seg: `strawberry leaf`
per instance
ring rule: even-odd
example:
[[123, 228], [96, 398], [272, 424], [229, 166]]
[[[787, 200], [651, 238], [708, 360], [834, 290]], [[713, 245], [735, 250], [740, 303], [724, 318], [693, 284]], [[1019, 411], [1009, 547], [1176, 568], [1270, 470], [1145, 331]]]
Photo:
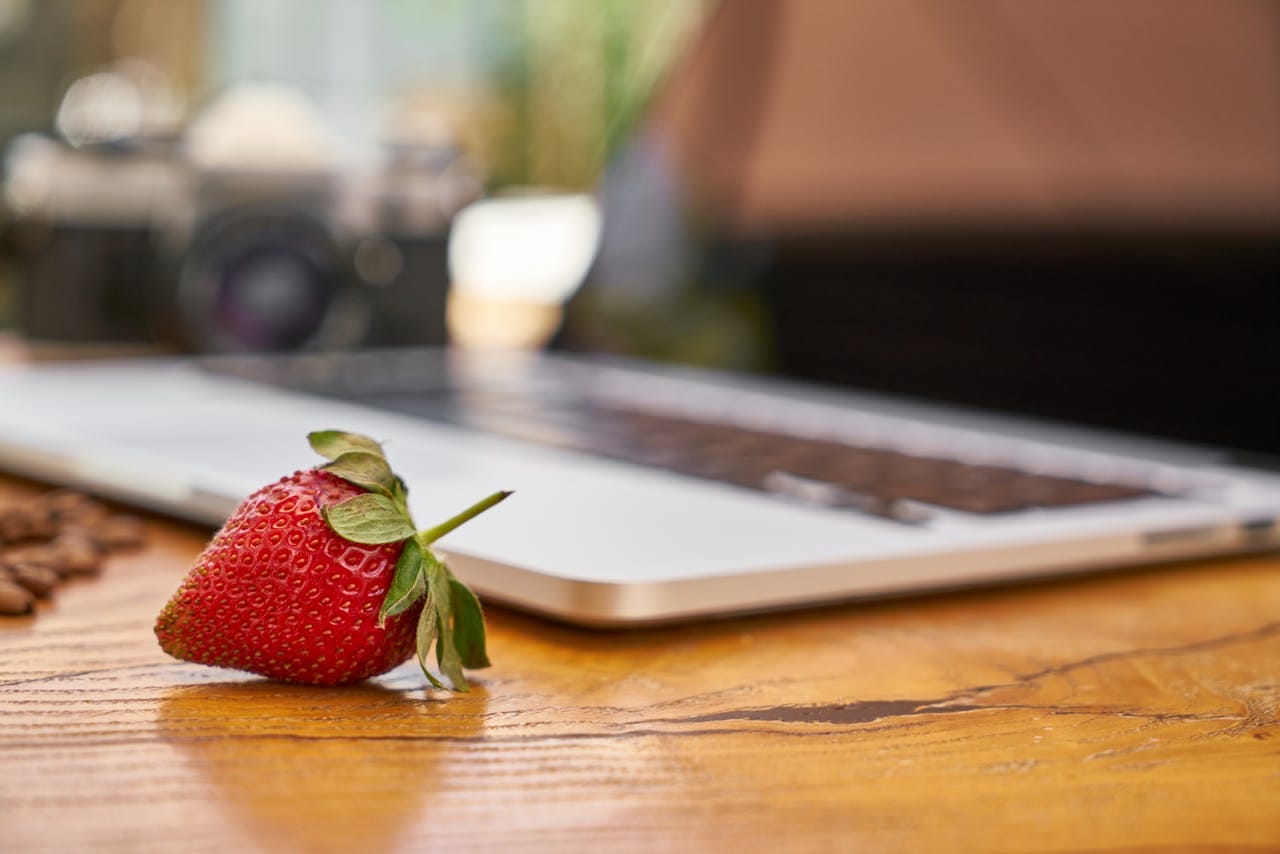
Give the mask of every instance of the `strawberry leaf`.
[[406, 541], [397, 564], [393, 579], [382, 604], [378, 618], [378, 625], [383, 626], [388, 618], [402, 613], [408, 610], [427, 593], [426, 581], [423, 569], [423, 550], [415, 539], [411, 538]]
[[416, 647], [417, 657], [421, 668], [428, 681], [436, 688], [443, 689], [444, 685], [431, 673], [427, 666], [427, 658], [432, 642], [436, 640], [439, 622], [437, 609], [429, 594], [427, 600], [419, 617], [416, 638]]
[[360, 450], [350, 450], [341, 454], [334, 460], [321, 468], [353, 484], [362, 487], [370, 492], [392, 497], [395, 484], [398, 480], [384, 457], [379, 454]]
[[394, 476], [391, 491], [392, 497], [396, 500], [399, 505], [407, 507], [408, 492], [409, 492], [407, 484], [398, 476]]
[[414, 536], [415, 530], [410, 520], [389, 497], [372, 493], [365, 493], [330, 507], [322, 508], [322, 514], [332, 530], [340, 536], [352, 542], [372, 545], [398, 542]]
[[445, 567], [437, 560], [424, 562], [430, 598], [434, 603], [438, 619], [438, 636], [436, 640], [436, 652], [437, 662], [442, 672], [448, 679], [455, 691], [466, 692], [469, 688], [462, 670], [462, 661], [455, 643], [453, 627], [453, 614], [451, 600], [451, 588]]
[[335, 460], [343, 454], [350, 451], [362, 451], [375, 454], [385, 458], [385, 453], [381, 445], [373, 439], [359, 434], [335, 430], [326, 430], [309, 433], [308, 440], [312, 448], [319, 454], [330, 460]]
[[464, 667], [471, 669], [485, 668], [491, 664], [487, 656], [486, 645], [486, 634], [483, 614], [480, 602], [469, 588], [449, 572], [450, 600], [453, 618], [455, 644]]

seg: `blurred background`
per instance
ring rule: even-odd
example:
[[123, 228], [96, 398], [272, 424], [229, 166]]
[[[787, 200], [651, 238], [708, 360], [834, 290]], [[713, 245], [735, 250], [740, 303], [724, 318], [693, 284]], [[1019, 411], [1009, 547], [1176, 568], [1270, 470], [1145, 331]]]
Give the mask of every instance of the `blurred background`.
[[249, 0], [1, 0], [0, 7], [0, 133], [7, 150], [5, 162], [9, 257], [0, 321], [40, 341], [156, 344], [194, 350], [252, 350], [443, 342], [448, 228], [469, 202], [498, 193], [559, 195], [588, 192], [703, 12], [701, 0], [578, 0], [465, 2]]
[[0, 0], [0, 142], [4, 147], [0, 328], [27, 345], [100, 351], [264, 351], [422, 345], [602, 351], [873, 388], [1274, 451], [1280, 431], [1268, 404], [1280, 354], [1280, 11], [1274, 0], [553, 0]]

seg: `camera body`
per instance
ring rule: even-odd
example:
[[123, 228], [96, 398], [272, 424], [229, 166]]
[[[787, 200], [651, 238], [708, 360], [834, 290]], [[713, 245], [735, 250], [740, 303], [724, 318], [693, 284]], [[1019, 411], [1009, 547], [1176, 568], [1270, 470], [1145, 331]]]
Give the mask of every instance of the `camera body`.
[[16, 275], [16, 320], [20, 331], [35, 341], [152, 344], [196, 352], [251, 352], [442, 344], [445, 339], [448, 228], [455, 212], [479, 196], [480, 184], [457, 149], [447, 145], [401, 145], [389, 149], [377, 170], [345, 173], [326, 165], [203, 164], [190, 157], [178, 141], [130, 140], [77, 146], [51, 136], [29, 134], [14, 139], [6, 153], [5, 195], [8, 209], [8, 241]]

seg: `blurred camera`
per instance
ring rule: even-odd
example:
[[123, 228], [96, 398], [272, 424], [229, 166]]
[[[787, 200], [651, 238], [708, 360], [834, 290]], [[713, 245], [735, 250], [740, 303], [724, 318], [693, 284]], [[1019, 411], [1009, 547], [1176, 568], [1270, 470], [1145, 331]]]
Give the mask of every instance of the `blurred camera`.
[[480, 182], [449, 134], [441, 129], [387, 142], [378, 165], [363, 172], [340, 169], [329, 140], [303, 100], [287, 90], [255, 89], [229, 93], [183, 127], [169, 132], [148, 122], [145, 108], [132, 109], [119, 80], [84, 78], [69, 90], [58, 115], [59, 136], [28, 134], [13, 139], [4, 155], [8, 240], [17, 276], [17, 325], [31, 340], [154, 344], [199, 352], [259, 352], [444, 343], [448, 229], [455, 213], [480, 195]]

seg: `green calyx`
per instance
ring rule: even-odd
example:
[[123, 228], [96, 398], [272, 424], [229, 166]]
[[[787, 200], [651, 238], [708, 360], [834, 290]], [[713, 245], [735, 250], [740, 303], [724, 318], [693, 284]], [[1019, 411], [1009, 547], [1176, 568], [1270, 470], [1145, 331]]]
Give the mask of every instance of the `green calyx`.
[[321, 510], [332, 531], [352, 542], [375, 545], [399, 542], [405, 543], [379, 614], [378, 625], [423, 603], [416, 634], [417, 657], [427, 679], [435, 688], [445, 687], [426, 665], [433, 644], [439, 669], [456, 692], [470, 690], [462, 670], [488, 667], [483, 611], [477, 598], [430, 549], [431, 543], [508, 497], [509, 491], [496, 492], [439, 525], [417, 531], [407, 508], [407, 486], [391, 470], [380, 444], [365, 436], [333, 430], [313, 432], [308, 437], [313, 449], [330, 461], [320, 468], [365, 489], [365, 493]]

